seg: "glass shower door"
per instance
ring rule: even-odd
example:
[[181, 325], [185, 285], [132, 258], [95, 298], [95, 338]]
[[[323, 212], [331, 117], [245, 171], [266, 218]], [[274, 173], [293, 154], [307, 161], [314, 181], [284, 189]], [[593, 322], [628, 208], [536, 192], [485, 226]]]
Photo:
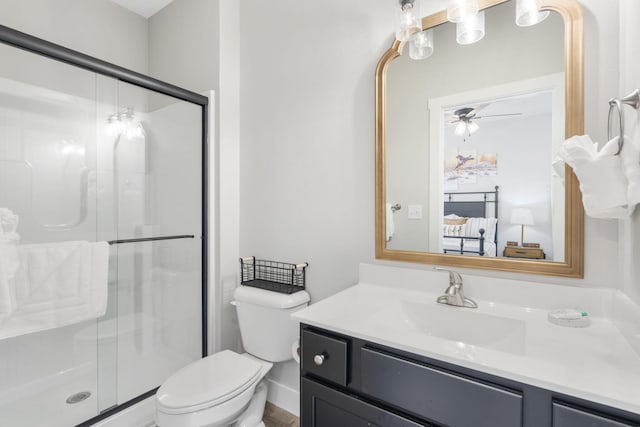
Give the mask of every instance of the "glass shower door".
[[[0, 191], [0, 426], [29, 427], [45, 424], [49, 427], [67, 427], [77, 425], [155, 389], [172, 373], [202, 356], [202, 133], [203, 107], [0, 43]], [[104, 281], [107, 296], [106, 315], [38, 329], [61, 314], [53, 310], [38, 312], [44, 300], [69, 291], [69, 280], [48, 280], [70, 270], [69, 263], [40, 274], [58, 246], [98, 243], [109, 242], [108, 279]], [[28, 267], [23, 253], [39, 246], [53, 247], [44, 258], [34, 257]], [[31, 297], [28, 316], [15, 307], [16, 295]], [[14, 272], [20, 271], [24, 280], [18, 284]], [[70, 271], [83, 272], [79, 262]]]
[[201, 201], [201, 140], [201, 107], [119, 81], [117, 109], [109, 118], [109, 133], [113, 139], [113, 210], [118, 244], [114, 245], [117, 285], [114, 301], [117, 326], [116, 396], [118, 405], [160, 385], [171, 373], [202, 356], [201, 249], [202, 206]]
[[0, 218], [0, 350], [0, 425], [14, 427], [43, 425], [43, 419], [50, 425], [70, 426], [97, 415], [97, 320], [93, 318], [75, 322], [63, 320], [72, 310], [66, 304], [78, 298], [82, 290], [73, 274], [86, 271], [71, 265], [76, 259], [66, 248], [84, 241], [97, 241], [97, 174], [96, 114], [97, 110], [96, 74], [4, 45], [0, 46]]

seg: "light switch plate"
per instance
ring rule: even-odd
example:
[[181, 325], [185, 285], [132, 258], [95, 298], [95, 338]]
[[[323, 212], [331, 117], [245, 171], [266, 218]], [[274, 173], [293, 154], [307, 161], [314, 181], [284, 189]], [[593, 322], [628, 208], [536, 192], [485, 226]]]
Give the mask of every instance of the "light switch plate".
[[422, 219], [422, 205], [408, 205], [408, 219]]

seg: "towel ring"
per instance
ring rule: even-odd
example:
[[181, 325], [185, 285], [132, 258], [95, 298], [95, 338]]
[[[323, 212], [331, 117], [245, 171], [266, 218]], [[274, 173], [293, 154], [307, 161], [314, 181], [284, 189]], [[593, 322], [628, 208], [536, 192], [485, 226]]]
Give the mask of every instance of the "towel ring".
[[395, 204], [390, 207], [391, 211], [395, 213], [396, 211], [401, 210], [401, 205], [398, 203]]
[[624, 144], [624, 132], [625, 126], [624, 121], [623, 104], [631, 106], [635, 109], [640, 109], [640, 89], [637, 89], [629, 95], [621, 99], [617, 98], [613, 98], [609, 100], [608, 129], [607, 136], [608, 134], [608, 140], [612, 140], [612, 129], [613, 115], [614, 107], [618, 112], [620, 130], [618, 144], [618, 151], [614, 154], [619, 156]]

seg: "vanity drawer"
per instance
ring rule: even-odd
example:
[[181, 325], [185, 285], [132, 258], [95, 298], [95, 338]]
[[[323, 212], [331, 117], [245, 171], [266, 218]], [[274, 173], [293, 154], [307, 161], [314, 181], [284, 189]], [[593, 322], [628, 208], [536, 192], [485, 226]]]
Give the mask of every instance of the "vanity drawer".
[[568, 406], [558, 403], [553, 403], [553, 427], [635, 427], [639, 424], [630, 424], [618, 421]]
[[419, 423], [405, 418], [369, 403], [352, 395], [343, 393], [306, 378], [301, 379], [301, 427], [417, 427], [430, 426], [429, 424]]
[[459, 376], [412, 361], [406, 360], [375, 349], [363, 347], [361, 351], [361, 390], [370, 396], [437, 423], [441, 423], [450, 427], [513, 427], [522, 426], [522, 402], [523, 398], [521, 394]]
[[302, 356], [301, 359], [301, 368], [303, 373], [309, 373], [323, 379], [343, 386], [347, 386], [348, 344], [347, 340], [308, 330], [302, 330], [301, 339]]

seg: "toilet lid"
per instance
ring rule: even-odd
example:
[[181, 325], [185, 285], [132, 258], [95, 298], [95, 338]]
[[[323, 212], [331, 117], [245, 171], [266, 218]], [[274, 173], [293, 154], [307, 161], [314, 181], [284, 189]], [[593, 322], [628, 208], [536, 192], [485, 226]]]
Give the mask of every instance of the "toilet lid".
[[231, 351], [225, 350], [197, 361], [183, 368], [168, 378], [158, 391], [156, 395], [157, 402], [164, 408], [172, 412], [194, 411], [220, 404], [238, 395], [256, 382], [260, 377], [262, 366], [259, 362]]

